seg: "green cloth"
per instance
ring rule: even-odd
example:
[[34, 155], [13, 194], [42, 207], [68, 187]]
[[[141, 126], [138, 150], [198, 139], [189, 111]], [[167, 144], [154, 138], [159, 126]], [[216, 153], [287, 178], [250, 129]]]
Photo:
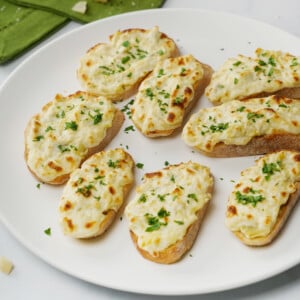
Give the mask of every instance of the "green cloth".
[[57, 28], [63, 25], [67, 20], [67, 18], [53, 14], [48, 12], [35, 9], [26, 8], [15, 5], [3, 0], [0, 0], [0, 64], [5, 62], [15, 57]]
[[165, 0], [108, 0], [107, 3], [101, 3], [94, 0], [87, 0], [87, 11], [84, 13], [73, 12], [72, 7], [80, 0], [8, 0], [13, 3], [30, 7], [35, 8], [42, 9], [65, 16], [77, 21], [85, 23], [97, 20], [106, 17], [127, 12], [131, 11], [161, 7]]

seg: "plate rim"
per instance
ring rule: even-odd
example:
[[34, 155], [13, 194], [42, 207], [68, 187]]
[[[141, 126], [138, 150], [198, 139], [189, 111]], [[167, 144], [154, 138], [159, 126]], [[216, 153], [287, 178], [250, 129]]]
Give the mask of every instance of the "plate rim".
[[[226, 17], [233, 17], [242, 21], [253, 22], [261, 26], [266, 26], [291, 37], [299, 41], [300, 45], [300, 38], [293, 34], [275, 26], [249, 17], [246, 17], [232, 13], [198, 8], [157, 8], [149, 10], [143, 10], [125, 13], [109, 17], [72, 29], [50, 41], [35, 51], [21, 62], [7, 77], [0, 86], [0, 94], [21, 69], [25, 67], [36, 56], [45, 51], [47, 51], [48, 47], [64, 39], [68, 36], [78, 34], [78, 32], [88, 30], [87, 28], [98, 26], [103, 23], [109, 23], [122, 18], [127, 18], [133, 15], [146, 15], [172, 12], [193, 12], [193, 13], [218, 15]], [[117, 284], [102, 284], [85, 276], [80, 276], [76, 275], [69, 270], [63, 268], [57, 264], [46, 254], [35, 247], [32, 247], [31, 243], [23, 238], [16, 230], [6, 219], [0, 210], [0, 220], [11, 234], [28, 250], [40, 259], [41, 259], [49, 265], [71, 276], [97, 285], [121, 291], [127, 292], [156, 295], [190, 295], [210, 293], [224, 291], [253, 284], [279, 274], [295, 266], [300, 263], [300, 257], [293, 262], [281, 267], [275, 272], [265, 273], [260, 276], [260, 278], [251, 280], [245, 280], [245, 282], [239, 282], [230, 286], [226, 285], [225, 287], [220, 286], [214, 289], [200, 291], [196, 290], [187, 292], [177, 292], [173, 293], [170, 291], [157, 291], [153, 292], [145, 290], [134, 289], [130, 288], [126, 289], [122, 288]]]

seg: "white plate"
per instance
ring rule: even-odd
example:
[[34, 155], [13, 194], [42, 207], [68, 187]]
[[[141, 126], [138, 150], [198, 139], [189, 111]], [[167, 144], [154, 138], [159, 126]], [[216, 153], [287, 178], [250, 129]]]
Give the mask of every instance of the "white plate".
[[[280, 49], [294, 53], [300, 53], [300, 40], [276, 28], [251, 20], [227, 14], [192, 9], [160, 9], [132, 13], [110, 18], [84, 26], [47, 45], [24, 62], [9, 78], [0, 91], [1, 107], [0, 130], [1, 152], [0, 164], [1, 168], [1, 192], [0, 213], [1, 219], [15, 237], [34, 253], [50, 264], [74, 276], [96, 284], [120, 290], [153, 294], [191, 294], [213, 292], [241, 286], [261, 280], [279, 273], [300, 262], [300, 209], [299, 204], [295, 209], [279, 238], [270, 246], [262, 248], [250, 248], [241, 244], [224, 226], [224, 218], [226, 201], [233, 184], [232, 180], [238, 179], [241, 170], [253, 164], [255, 157], [227, 159], [212, 159], [191, 151], [182, 141], [179, 135], [175, 137], [151, 140], [144, 137], [138, 132], [124, 133], [124, 128], [132, 123], [127, 119], [119, 135], [108, 147], [128, 146], [128, 150], [137, 162], [144, 163], [144, 169], [136, 172], [136, 182], [138, 183], [143, 172], [153, 171], [163, 167], [165, 162], [177, 163], [191, 159], [209, 166], [215, 177], [215, 192], [211, 206], [205, 218], [194, 246], [190, 252], [178, 263], [171, 265], [159, 265], [143, 259], [135, 249], [130, 239], [125, 219], [117, 219], [113, 226], [105, 236], [91, 241], [79, 241], [64, 237], [58, 225], [57, 205], [63, 187], [50, 187], [42, 184], [39, 190], [36, 186], [37, 182], [26, 168], [23, 158], [23, 131], [28, 120], [35, 113], [58, 92], [65, 94], [71, 93], [80, 88], [75, 73], [80, 58], [89, 47], [99, 42], [106, 42], [108, 35], [119, 29], [138, 27], [149, 28], [156, 25], [176, 41], [183, 53], [191, 53], [200, 60], [217, 68], [226, 58], [240, 53], [251, 55], [256, 47], [271, 49]], [[201, 107], [209, 105], [208, 101], [203, 97], [194, 111]], [[53, 235], [47, 236], [43, 230], [50, 227]]]

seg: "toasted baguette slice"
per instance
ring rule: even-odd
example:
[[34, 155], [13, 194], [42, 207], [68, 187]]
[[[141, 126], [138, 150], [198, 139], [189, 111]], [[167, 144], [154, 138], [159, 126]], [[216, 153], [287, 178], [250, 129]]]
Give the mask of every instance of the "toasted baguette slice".
[[186, 252], [191, 248], [197, 236], [201, 222], [212, 196], [213, 186], [213, 178], [208, 168], [190, 161], [188, 162], [169, 166], [161, 170], [151, 173], [146, 173], [143, 178], [141, 185], [137, 187], [135, 197], [130, 201], [125, 210], [125, 214], [128, 220], [131, 237], [137, 249], [143, 257], [156, 263], [169, 264], [173, 263], [181, 259]]
[[230, 58], [213, 74], [211, 82], [206, 89], [205, 94], [210, 101], [214, 104], [221, 104], [235, 99], [240, 100], [259, 97], [264, 97], [275, 94], [279, 96], [283, 96], [296, 99], [300, 99], [300, 57], [296, 57], [288, 53], [277, 51], [265, 50], [258, 48], [255, 53], [255, 57], [248, 57], [240, 55], [234, 58]]
[[40, 112], [31, 118], [25, 130], [25, 160], [30, 171], [42, 182], [52, 184], [62, 184], [68, 180], [69, 174], [81, 165], [81, 163], [91, 155], [103, 149], [113, 138], [118, 132], [124, 120], [124, 116], [122, 112], [115, 108], [111, 102], [103, 97], [96, 97], [84, 92], [79, 91], [75, 93], [67, 96], [58, 95], [50, 102], [44, 106]]
[[140, 83], [153, 69], [158, 62], [164, 59], [171, 57], [176, 56], [179, 52], [174, 41], [165, 34], [159, 31], [158, 26], [148, 30], [137, 28], [118, 31], [109, 37], [109, 44], [101, 43], [96, 45], [89, 49], [85, 55], [81, 58], [80, 65], [77, 71], [78, 78], [84, 89], [94, 94], [102, 95], [114, 101], [125, 99], [135, 93]]
[[288, 218], [300, 195], [300, 152], [286, 151], [280, 151], [263, 156], [257, 160], [255, 165], [243, 171], [239, 180], [236, 184], [228, 200], [225, 225], [244, 243], [250, 246], [262, 246], [271, 243], [276, 237]]
[[80, 168], [73, 171], [63, 191], [59, 206], [60, 223], [62, 227], [64, 234], [76, 238], [89, 238], [98, 236], [104, 233], [113, 221], [134, 181], [133, 172], [134, 162], [131, 156], [121, 148], [98, 152], [85, 161]]
[[169, 135], [177, 128], [181, 126], [186, 115], [201, 96], [205, 88], [208, 84], [211, 78], [212, 70], [209, 66], [201, 63], [191, 55], [187, 55], [174, 58], [170, 58], [159, 62], [153, 71], [142, 83], [137, 94], [133, 105], [131, 109], [132, 120], [137, 128], [147, 137], [156, 137]]
[[218, 106], [202, 109], [198, 113], [194, 114], [186, 124], [183, 130], [182, 137], [186, 144], [194, 148], [207, 156], [216, 157], [227, 157], [242, 156], [264, 154], [283, 149], [300, 151], [300, 128], [299, 124], [300, 106], [300, 101], [298, 100], [275, 96], [271, 96], [264, 98], [258, 98], [241, 101], [235, 100]]

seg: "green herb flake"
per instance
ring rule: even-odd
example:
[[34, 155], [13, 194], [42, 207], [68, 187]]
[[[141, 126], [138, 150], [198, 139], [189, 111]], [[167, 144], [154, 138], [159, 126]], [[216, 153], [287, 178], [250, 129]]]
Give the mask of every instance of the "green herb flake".
[[70, 121], [72, 122], [66, 122], [65, 125], [65, 130], [70, 129], [74, 131], [76, 131], [78, 128], [78, 126], [76, 122], [74, 121]]
[[101, 113], [97, 110], [95, 111], [96, 113], [97, 114], [93, 115], [89, 112], [88, 116], [89, 114], [89, 116], [93, 121], [93, 125], [96, 125], [102, 121], [103, 114]]
[[46, 132], [53, 131], [55, 129], [53, 127], [49, 126], [48, 126], [45, 131]]
[[146, 194], [143, 194], [139, 197], [138, 202], [141, 203], [145, 203], [147, 201], [147, 197]]
[[39, 135], [37, 136], [31, 141], [36, 142], [40, 141], [45, 138], [44, 137], [43, 135]]
[[136, 167], [140, 169], [143, 169], [144, 165], [143, 163], [136, 163]]
[[221, 132], [225, 130], [229, 127], [229, 123], [220, 123], [216, 125], [212, 125], [208, 128], [212, 131], [211, 132], [215, 133], [213, 132]]
[[130, 44], [131, 43], [127, 40], [123, 42], [122, 45], [123, 47], [128, 48]]
[[236, 78], [234, 78], [234, 83], [235, 85], [238, 84], [239, 80]]
[[76, 193], [80, 193], [81, 194], [85, 197], [87, 197], [91, 196], [92, 192], [91, 194], [91, 189], [94, 189], [95, 188], [93, 184], [89, 184], [83, 187], [81, 187], [76, 190]]
[[241, 112], [243, 112], [244, 111], [246, 107], [244, 106], [239, 107], [236, 111]]
[[249, 120], [253, 120], [251, 121], [256, 122], [256, 119], [264, 117], [264, 115], [262, 114], [258, 114], [254, 112], [249, 112], [247, 115], [247, 119]]
[[130, 59], [130, 56], [126, 56], [122, 58], [121, 61], [122, 64], [126, 64]]
[[238, 66], [243, 62], [239, 61], [235, 61], [237, 62], [233, 63], [233, 66], [237, 67]]
[[256, 207], [257, 203], [262, 201], [263, 199], [264, 201], [264, 197], [261, 195], [260, 194], [256, 195], [254, 194], [258, 191], [254, 191], [253, 189], [250, 189], [250, 193], [252, 194], [243, 194], [239, 191], [238, 190], [235, 194], [237, 202], [243, 204], [243, 205], [252, 204], [253, 207]]
[[294, 57], [291, 62], [290, 67], [294, 67], [298, 65], [298, 61], [296, 57]]
[[51, 236], [51, 228], [50, 227], [46, 229], [45, 228], [44, 232], [46, 235]]
[[272, 163], [266, 163], [265, 161], [262, 169], [262, 173], [265, 174], [265, 179], [268, 181], [271, 177], [271, 176], [275, 174], [275, 172], [280, 172], [281, 170], [281, 161], [277, 161], [276, 163], [270, 162]]
[[164, 74], [165, 76], [164, 70], [163, 69], [159, 69], [157, 77], [159, 78], [163, 76]]
[[179, 225], [183, 225], [185, 223], [183, 221], [175, 220], [174, 221], [175, 223]]
[[129, 126], [124, 129], [124, 132], [128, 134], [130, 130], [131, 131], [135, 131], [135, 129], [133, 125], [131, 125]]
[[116, 168], [121, 167], [119, 166], [120, 162], [119, 160], [113, 161], [110, 159], [107, 164], [108, 166], [112, 168]]
[[197, 198], [196, 194], [192, 193], [190, 195], [189, 193], [187, 197], [190, 199], [194, 200], [194, 201], [198, 202], [198, 198]]

